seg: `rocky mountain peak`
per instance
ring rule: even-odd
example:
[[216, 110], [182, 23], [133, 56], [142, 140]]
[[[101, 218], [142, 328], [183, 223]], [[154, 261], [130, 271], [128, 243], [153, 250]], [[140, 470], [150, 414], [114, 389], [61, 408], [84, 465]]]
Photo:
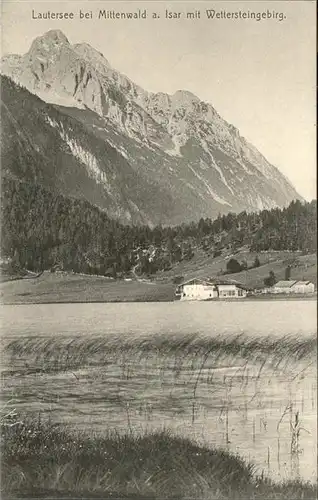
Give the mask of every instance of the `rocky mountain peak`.
[[62, 46], [69, 45], [69, 41], [62, 31], [58, 30], [50, 30], [41, 36], [37, 37], [33, 42], [30, 49], [30, 52], [34, 52], [36, 50], [43, 50], [48, 52], [52, 50], [60, 49]]
[[[87, 166], [89, 176], [95, 176], [97, 184], [110, 193], [115, 185], [109, 186], [110, 173], [103, 165], [106, 160], [103, 154], [95, 158], [95, 141], [99, 144], [100, 152], [107, 143], [118, 152], [118, 162], [144, 178], [138, 182], [144, 183], [146, 193], [150, 184], [155, 186], [154, 192], [165, 192], [169, 211], [164, 217], [153, 208], [152, 201], [145, 195], [143, 221], [152, 210], [150, 219], [155, 222], [178, 223], [204, 215], [209, 216], [229, 211], [255, 210], [277, 206], [284, 206], [299, 196], [284, 176], [254, 147], [241, 136], [238, 129], [222, 118], [210, 103], [202, 101], [198, 96], [187, 90], [178, 90], [173, 94], [147, 92], [111, 66], [105, 57], [87, 43], [70, 44], [66, 36], [59, 30], [52, 30], [34, 40], [29, 52], [23, 56], [11, 56], [2, 59], [2, 72], [46, 102], [67, 107], [62, 113], [74, 114], [82, 121], [86, 132], [78, 139], [71, 130], [68, 135], [52, 117], [49, 124], [77, 157], [82, 164]], [[92, 133], [94, 148], [85, 136]], [[94, 200], [96, 196], [91, 190], [90, 195]], [[87, 108], [97, 114], [87, 113]], [[104, 202], [100, 205], [105, 208]]]
[[72, 46], [73, 50], [81, 57], [86, 61], [93, 65], [99, 65], [103, 66], [110, 67], [110, 65], [108, 61], [101, 52], [100, 52], [95, 49], [90, 45], [86, 43], [79, 43]]
[[[60, 30], [51, 30], [40, 36], [35, 39], [32, 44], [29, 51], [24, 56], [22, 61], [23, 71], [28, 71], [30, 68], [34, 75], [34, 72], [38, 75], [39, 65], [42, 73], [51, 65], [58, 63], [60, 60], [65, 59], [65, 54], [68, 54], [71, 47], [67, 38]], [[40, 82], [40, 78], [35, 80], [38, 85]]]
[[199, 102], [200, 100], [196, 95], [191, 92], [187, 90], [177, 90], [171, 97], [172, 101], [177, 102], [184, 103], [188, 103]]

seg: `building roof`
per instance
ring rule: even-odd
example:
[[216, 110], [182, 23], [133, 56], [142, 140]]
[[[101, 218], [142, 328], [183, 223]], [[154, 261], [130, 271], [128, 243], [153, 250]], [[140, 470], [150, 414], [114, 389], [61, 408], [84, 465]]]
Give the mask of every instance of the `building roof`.
[[186, 280], [186, 281], [179, 284], [179, 286], [193, 283], [202, 283], [206, 281], [206, 279], [204, 278], [193, 278]]
[[310, 281], [306, 281], [288, 280], [283, 280], [279, 281], [272, 287], [277, 288], [290, 288], [296, 285], [303, 286], [305, 286], [312, 283]]
[[297, 281], [295, 284], [302, 286], [304, 286], [312, 283], [310, 282], [312, 281]]
[[178, 287], [190, 284], [200, 284], [208, 286], [225, 285], [235, 285], [239, 288], [243, 288], [247, 290], [250, 288], [234, 280], [228, 280], [220, 279], [213, 277], [207, 278], [209, 277], [203, 277], [201, 278], [193, 278], [179, 284]]
[[274, 285], [275, 288], [289, 288], [293, 286], [296, 282], [296, 280], [290, 280], [292, 281], [286, 280], [283, 280], [279, 281], [275, 284]]

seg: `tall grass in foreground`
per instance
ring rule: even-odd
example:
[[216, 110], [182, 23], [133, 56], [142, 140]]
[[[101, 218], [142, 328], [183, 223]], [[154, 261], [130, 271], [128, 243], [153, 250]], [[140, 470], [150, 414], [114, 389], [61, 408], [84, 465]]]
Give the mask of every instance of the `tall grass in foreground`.
[[151, 499], [203, 499], [207, 500], [246, 499], [284, 499], [288, 500], [313, 499], [317, 498], [317, 486], [295, 480], [282, 484], [276, 484], [267, 479], [256, 477], [252, 465], [244, 462], [241, 458], [226, 451], [200, 446], [190, 440], [178, 437], [166, 431], [139, 435], [132, 433], [125, 435], [109, 433], [104, 436], [69, 431], [64, 427], [42, 422], [38, 420], [28, 420], [12, 423], [12, 419], [3, 419], [1, 423], [2, 447], [1, 481], [2, 498], [67, 497]]
[[[253, 467], [228, 451], [235, 442], [232, 426], [246, 440], [249, 434], [243, 434], [248, 428], [253, 446], [264, 439], [268, 474], [275, 464], [276, 447], [278, 464], [285, 462], [284, 439], [290, 437], [289, 464], [298, 466], [301, 453], [300, 436], [307, 436], [306, 424], [302, 424], [304, 411], [296, 397], [297, 385], [316, 364], [316, 338], [287, 337], [281, 338], [254, 338], [241, 335], [206, 337], [202, 335], [108, 336], [82, 336], [34, 337], [2, 340], [3, 354], [11, 366], [4, 374], [7, 398], [16, 397], [18, 411], [28, 403], [33, 412], [38, 401], [43, 397], [44, 416], [51, 413], [45, 398], [56, 393], [57, 401], [53, 415], [56, 421], [67, 410], [67, 420], [91, 425], [83, 418], [89, 413], [97, 433], [83, 434], [44, 422], [24, 419], [19, 422], [17, 415], [8, 415], [3, 423], [2, 484], [7, 496], [39, 495], [111, 498], [111, 494], [121, 498], [150, 498], [237, 499], [316, 498], [316, 487], [300, 481], [293, 481], [280, 485], [256, 476]], [[227, 451], [197, 445], [195, 430], [200, 421], [205, 425], [205, 443], [209, 442], [209, 433], [222, 431], [225, 439], [220, 443]], [[267, 381], [272, 382], [277, 375], [280, 386], [278, 404], [282, 406], [274, 422], [269, 421], [272, 401], [266, 401]], [[168, 416], [182, 424], [182, 430], [176, 430], [178, 435], [161, 430], [161, 418]], [[115, 418], [118, 434], [106, 432]], [[312, 409], [316, 400], [312, 392]], [[274, 436], [268, 431], [271, 423]], [[73, 415], [77, 411], [85, 416]]]

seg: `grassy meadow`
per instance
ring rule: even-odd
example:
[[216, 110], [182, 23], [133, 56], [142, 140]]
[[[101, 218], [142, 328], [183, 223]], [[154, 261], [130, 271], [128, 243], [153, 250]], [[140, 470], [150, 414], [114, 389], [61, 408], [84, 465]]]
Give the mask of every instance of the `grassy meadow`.
[[299, 252], [284, 251], [250, 252], [247, 247], [243, 247], [234, 254], [228, 250], [224, 250], [221, 256], [214, 258], [212, 254], [201, 249], [196, 249], [194, 256], [190, 261], [185, 260], [174, 265], [171, 270], [157, 273], [156, 278], [159, 282], [171, 279], [175, 276], [183, 276], [184, 279], [190, 279], [194, 277], [199, 277], [216, 276], [226, 271], [226, 264], [230, 258], [234, 258], [240, 262], [246, 261], [249, 267], [252, 266], [256, 256], [258, 256], [260, 261], [260, 267], [250, 269], [233, 274], [226, 274], [223, 278], [236, 280], [250, 287], [262, 287], [264, 284], [264, 278], [268, 277], [270, 271], [273, 270], [278, 281], [285, 278], [285, 270], [288, 264], [292, 265], [291, 274], [291, 279], [300, 280], [304, 279], [312, 281], [317, 286], [317, 258], [316, 254], [303, 255]]
[[58, 272], [56, 273], [45, 272], [37, 278], [31, 277], [14, 280], [9, 280], [0, 284], [1, 301], [5, 304], [61, 303], [84, 302], [82, 303], [97, 302], [143, 302], [166, 301], [174, 300], [175, 285], [171, 283], [166, 284], [154, 283], [148, 281], [124, 280], [114, 280], [101, 276], [93, 276]]
[[200, 249], [196, 249], [194, 256], [191, 260], [174, 264], [169, 271], [161, 271], [150, 277], [142, 277], [138, 280], [133, 276], [116, 280], [102, 276], [83, 275], [64, 272], [51, 273], [46, 271], [38, 276], [34, 273], [27, 273], [23, 275], [12, 275], [3, 267], [0, 279], [0, 295], [2, 303], [7, 304], [53, 303], [126, 302], [162, 302], [174, 300], [175, 285], [174, 281], [176, 277], [180, 277], [184, 280], [195, 277], [222, 276], [229, 258], [234, 257], [240, 262], [245, 260], [251, 267], [257, 254], [260, 259], [260, 267], [237, 273], [224, 275], [225, 278], [235, 280], [250, 287], [262, 287], [270, 271], [274, 271], [277, 280], [284, 279], [286, 266], [292, 264], [291, 279], [310, 280], [317, 286], [317, 258], [315, 254], [303, 255], [299, 252], [279, 251], [262, 252], [258, 254], [243, 247], [233, 255], [226, 249], [220, 257], [213, 258], [211, 254]]
[[22, 497], [134, 498], [223, 499], [280, 499], [317, 498], [317, 489], [314, 483], [317, 397], [316, 384], [316, 337], [257, 338], [240, 336], [166, 335], [160, 334], [151, 336], [60, 336], [2, 338], [2, 387], [4, 407], [2, 411], [2, 489], [5, 498]]

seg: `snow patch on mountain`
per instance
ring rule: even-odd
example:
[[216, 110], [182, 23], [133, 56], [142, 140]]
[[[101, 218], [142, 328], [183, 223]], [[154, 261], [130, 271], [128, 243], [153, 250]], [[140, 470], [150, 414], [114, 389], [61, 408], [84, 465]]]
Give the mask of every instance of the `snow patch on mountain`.
[[69, 138], [67, 134], [61, 134], [61, 136], [69, 146], [74, 156], [78, 159], [87, 167], [87, 171], [90, 177], [96, 181], [97, 184], [103, 183], [109, 194], [111, 194], [108, 184], [106, 173], [100, 169], [98, 162], [95, 156], [91, 152], [84, 149], [76, 140]]
[[246, 198], [251, 207], [256, 205], [256, 206], [258, 210], [269, 210], [275, 207], [276, 205], [274, 201], [269, 197], [265, 197], [260, 195], [259, 193], [255, 192], [254, 195], [248, 194], [247, 193]]
[[196, 172], [194, 168], [189, 165], [189, 168], [198, 179], [204, 184], [206, 188], [208, 193], [213, 197], [215, 201], [224, 205], [228, 205], [230, 206], [232, 205], [221, 197], [217, 195], [208, 182], [197, 172]]
[[97, 184], [102, 184], [105, 188], [109, 194], [111, 194], [111, 190], [108, 183], [107, 177], [105, 172], [100, 169], [98, 162], [96, 158], [92, 153], [81, 146], [78, 141], [70, 137], [64, 129], [63, 124], [59, 123], [48, 116], [47, 119], [48, 123], [53, 127], [58, 130], [60, 136], [65, 142], [69, 147], [72, 153], [81, 163], [85, 165], [88, 174], [90, 178], [94, 179]]
[[207, 142], [203, 139], [201, 139], [201, 144], [205, 152], [210, 156], [212, 165], [216, 169], [219, 174], [221, 179], [224, 184], [228, 189], [231, 193], [233, 195], [234, 195], [234, 191], [233, 190], [226, 180], [224, 175], [221, 169], [217, 164], [210, 150], [209, 149]]
[[181, 157], [182, 155], [180, 151], [180, 147], [181, 145], [178, 140], [176, 136], [172, 136], [171, 139], [174, 146], [174, 148], [172, 149], [165, 150], [165, 153], [169, 155], [170, 156]]
[[85, 106], [79, 101], [75, 99], [70, 95], [65, 95], [59, 94], [50, 88], [43, 90], [38, 90], [37, 94], [39, 98], [45, 102], [62, 106], [69, 107], [75, 107], [79, 109], [85, 109]]
[[109, 139], [107, 139], [107, 141], [111, 147], [112, 147], [121, 154], [124, 158], [128, 160], [129, 159], [128, 155], [126, 151], [123, 147], [120, 147], [114, 143], [114, 142]]
[[256, 172], [251, 171], [244, 163], [241, 159], [242, 158], [237, 158], [236, 160], [237, 162], [243, 169], [247, 174], [252, 176], [257, 174], [256, 173]]

